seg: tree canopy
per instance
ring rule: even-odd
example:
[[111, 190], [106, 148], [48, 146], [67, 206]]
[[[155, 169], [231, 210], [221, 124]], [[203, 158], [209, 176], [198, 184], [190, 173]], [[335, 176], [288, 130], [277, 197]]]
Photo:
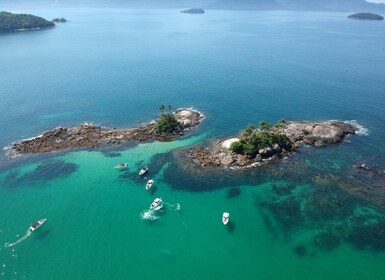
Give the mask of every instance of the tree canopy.
[[53, 22], [48, 21], [43, 18], [36, 16], [28, 14], [15, 14], [2, 11], [4, 12], [0, 12], [0, 32], [9, 32], [21, 30], [29, 30], [41, 28], [48, 28], [56, 26]]
[[[232, 143], [230, 149], [236, 153], [241, 154], [252, 156], [258, 154], [259, 150], [267, 147], [271, 147], [272, 145], [277, 144], [281, 146], [285, 146], [289, 141], [288, 137], [283, 134], [278, 133], [271, 131], [272, 125], [265, 121], [261, 121], [259, 124], [259, 130], [251, 124], [247, 126], [245, 130], [241, 133], [240, 140]], [[274, 126], [282, 128], [285, 124], [285, 120], [281, 120]]]

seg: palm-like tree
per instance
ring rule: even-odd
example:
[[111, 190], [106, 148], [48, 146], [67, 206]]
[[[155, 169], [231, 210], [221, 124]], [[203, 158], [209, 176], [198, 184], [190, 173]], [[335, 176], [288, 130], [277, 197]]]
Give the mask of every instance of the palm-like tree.
[[259, 124], [259, 129], [264, 132], [267, 132], [270, 128], [271, 126], [268, 122], [264, 121], [260, 121]]
[[165, 104], [164, 106], [163, 104], [159, 106], [159, 111], [160, 109], [161, 114], [163, 114], [166, 107], [165, 108]]

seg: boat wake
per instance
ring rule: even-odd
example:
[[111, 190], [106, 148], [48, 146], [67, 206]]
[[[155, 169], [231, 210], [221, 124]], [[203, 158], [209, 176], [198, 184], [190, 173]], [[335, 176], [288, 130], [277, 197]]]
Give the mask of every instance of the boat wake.
[[167, 206], [167, 208], [171, 210], [176, 212], [179, 211], [180, 211], [181, 207], [182, 206], [178, 203], [174, 204], [176, 205], [167, 202], [163, 202], [163, 204]]
[[141, 219], [144, 220], [156, 220], [160, 218], [161, 217], [157, 215], [156, 210], [152, 210], [148, 209], [149, 210], [144, 210], [140, 215]]
[[180, 203], [172, 204], [164, 201], [161, 209], [154, 208], [156, 209], [147, 209], [141, 212], [140, 215], [141, 219], [144, 220], [149, 220], [151, 221], [159, 219], [164, 213], [163, 209], [168, 209], [172, 211], [176, 212], [180, 211], [181, 207]]
[[5, 242], [4, 247], [8, 248], [18, 244], [19, 243], [25, 240], [30, 236], [32, 232], [28, 231], [23, 237], [19, 238], [16, 242], [10, 243], [6, 243]]

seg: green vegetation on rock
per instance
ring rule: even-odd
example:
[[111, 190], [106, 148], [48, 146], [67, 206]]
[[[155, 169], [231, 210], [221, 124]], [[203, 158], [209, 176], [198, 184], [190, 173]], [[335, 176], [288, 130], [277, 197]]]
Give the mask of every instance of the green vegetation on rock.
[[25, 30], [33, 30], [38, 29], [51, 28], [55, 26], [54, 22], [48, 21], [43, 18], [32, 15], [26, 14], [13, 14], [8, 12], [0, 12], [0, 32], [9, 32]]
[[[156, 121], [155, 127], [155, 131], [158, 133], [171, 133], [176, 130], [180, 127], [180, 124], [176, 118], [171, 112], [172, 106], [170, 105], [160, 105], [159, 108], [161, 114], [159, 118]], [[168, 113], [165, 113], [166, 108], [168, 111]]]
[[160, 116], [156, 121], [155, 128], [156, 132], [161, 133], [171, 133], [177, 129], [180, 125], [179, 123], [173, 114], [169, 113], [167, 113], [160, 115]]
[[[272, 126], [268, 122], [262, 121], [259, 124], [259, 129], [252, 125], [248, 125], [245, 130], [241, 133], [240, 140], [232, 143], [230, 148], [233, 152], [245, 155], [254, 156], [259, 153], [259, 149], [263, 149], [268, 147], [272, 147], [274, 144], [278, 144], [281, 147], [286, 147], [290, 141], [286, 135], [275, 132], [271, 130]], [[286, 121], [282, 120], [274, 126], [281, 129], [284, 125]]]

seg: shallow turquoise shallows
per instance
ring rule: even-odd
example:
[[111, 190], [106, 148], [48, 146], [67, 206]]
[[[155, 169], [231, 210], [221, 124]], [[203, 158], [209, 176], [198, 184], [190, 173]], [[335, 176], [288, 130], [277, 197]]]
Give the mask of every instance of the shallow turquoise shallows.
[[[36, 136], [59, 125], [72, 126], [85, 121], [111, 127], [134, 127], [157, 118], [159, 104], [170, 104], [174, 107], [195, 107], [207, 116], [198, 128], [174, 142], [140, 144], [76, 150], [10, 159], [2, 151], [0, 165], [0, 279], [286, 279], [349, 279], [353, 280], [380, 279], [385, 273], [385, 218], [384, 201], [366, 197], [364, 192], [355, 191], [365, 185], [371, 191], [375, 186], [372, 182], [354, 180], [353, 166], [364, 162], [385, 171], [384, 125], [385, 113], [385, 23], [348, 20], [346, 13], [296, 12], [208, 11], [203, 15], [182, 14], [177, 10], [75, 9], [23, 10], [46, 18], [64, 17], [71, 21], [51, 30], [0, 34], [0, 147], [6, 147], [16, 140]], [[282, 118], [289, 120], [354, 120], [362, 126], [361, 134], [350, 137], [341, 144], [321, 149], [304, 147], [285, 162], [268, 167], [239, 173], [215, 170], [203, 171], [185, 158], [189, 147], [236, 134], [248, 124], [264, 120], [273, 123]], [[30, 223], [46, 217], [46, 223], [28, 237], [24, 235]], [[163, 198], [164, 206], [161, 211], [148, 211], [149, 205], [157, 196]], [[230, 212], [230, 223], [225, 227], [221, 221], [223, 211]], [[145, 177], [139, 177], [138, 172], [145, 164], [151, 169]], [[144, 186], [151, 177], [155, 182], [152, 190], [146, 191]], [[112, 167], [126, 161], [128, 168], [119, 170]]]

